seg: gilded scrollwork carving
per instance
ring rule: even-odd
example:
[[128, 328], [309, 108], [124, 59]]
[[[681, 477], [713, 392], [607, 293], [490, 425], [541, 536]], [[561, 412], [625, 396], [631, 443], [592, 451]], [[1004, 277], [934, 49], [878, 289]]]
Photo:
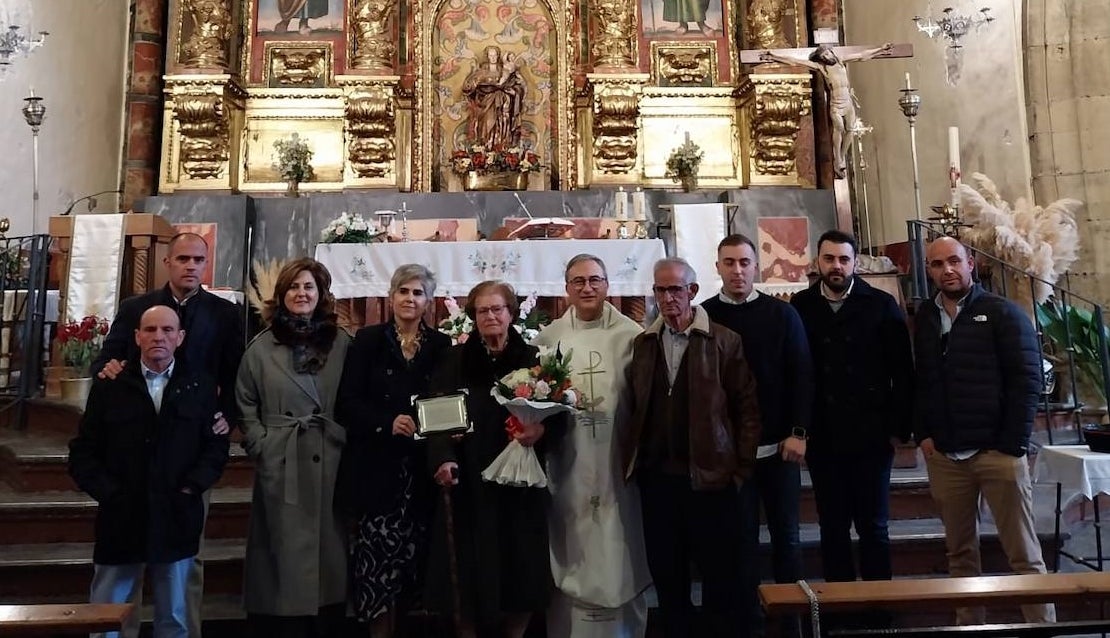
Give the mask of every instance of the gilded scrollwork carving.
[[628, 0], [599, 0], [594, 6], [594, 22], [596, 26], [594, 41], [592, 48], [595, 67], [609, 67], [628, 68], [634, 66], [632, 57], [634, 36], [632, 3]]
[[754, 49], [764, 49], [787, 48], [791, 46], [785, 31], [785, 23], [787, 11], [795, 0], [750, 0], [746, 15], [748, 47]]
[[594, 88], [593, 107], [593, 161], [596, 168], [605, 173], [627, 173], [635, 167], [637, 159], [637, 124], [639, 116], [639, 96], [642, 88], [636, 83], [598, 83]]
[[678, 86], [689, 85], [700, 86], [705, 85], [708, 78], [712, 83], [712, 62], [714, 53], [713, 48], [706, 46], [671, 48], [660, 49], [658, 61], [658, 74], [667, 86]]
[[384, 177], [392, 172], [396, 159], [394, 103], [391, 87], [386, 85], [375, 85], [359, 91], [349, 96], [345, 107], [346, 127], [348, 138], [348, 160], [355, 175], [361, 178], [373, 178]]
[[751, 122], [752, 144], [750, 151], [757, 173], [765, 175], [789, 175], [795, 170], [797, 137], [800, 127], [800, 119], [809, 113], [810, 95], [810, 79], [804, 76], [788, 77], [755, 76], [749, 76], [754, 85], [754, 99], [751, 104]]
[[321, 85], [321, 81], [326, 74], [326, 61], [327, 53], [326, 49], [303, 48], [275, 49], [272, 53], [270, 75], [278, 87], [313, 87]]
[[227, 0], [183, 0], [183, 6], [192, 20], [192, 29], [181, 48], [182, 60], [186, 67], [200, 69], [226, 69], [228, 62], [229, 37], [231, 29], [232, 17]]
[[390, 26], [390, 20], [396, 5], [395, 0], [350, 0], [349, 20], [352, 43], [352, 68], [367, 70], [389, 71], [393, 69], [393, 58], [395, 50], [394, 38]]
[[175, 96], [173, 114], [179, 125], [181, 164], [182, 169], [191, 179], [211, 179], [221, 177], [229, 156], [228, 132], [229, 124], [227, 110], [222, 96], [209, 93], [187, 93]]

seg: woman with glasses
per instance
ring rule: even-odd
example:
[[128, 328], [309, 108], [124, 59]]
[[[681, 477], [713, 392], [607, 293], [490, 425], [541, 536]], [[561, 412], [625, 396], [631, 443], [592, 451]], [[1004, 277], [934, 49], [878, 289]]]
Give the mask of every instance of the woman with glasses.
[[[431, 381], [431, 390], [444, 393], [465, 389], [467, 409], [475, 431], [457, 439], [430, 439], [428, 458], [436, 483], [451, 490], [454, 545], [457, 560], [462, 622], [458, 635], [522, 637], [533, 613], [547, 608], [553, 585], [549, 559], [547, 516], [550, 498], [545, 488], [509, 487], [482, 480], [481, 473], [504, 449], [510, 439], [505, 430], [509, 414], [490, 394], [496, 381], [516, 369], [538, 365], [537, 348], [527, 345], [511, 324], [518, 311], [517, 295], [510, 285], [497, 281], [485, 281], [471, 289], [464, 309], [477, 325], [467, 341], [448, 350]], [[450, 616], [453, 611], [445, 501], [440, 500], [432, 523], [427, 592], [429, 607]], [[543, 423], [524, 423], [523, 431], [513, 435], [523, 446], [534, 446], [542, 464], [545, 447], [563, 417], [555, 417]]]
[[336, 499], [340, 509], [357, 520], [351, 558], [354, 612], [359, 621], [368, 624], [372, 638], [405, 635], [405, 613], [419, 602], [426, 556], [427, 529], [436, 493], [426, 467], [424, 442], [414, 440], [415, 425], [411, 396], [426, 394], [430, 377], [442, 353], [450, 346], [450, 338], [425, 324], [423, 319], [437, 287], [434, 274], [420, 264], [401, 265], [391, 277], [389, 299], [392, 321], [359, 329], [346, 361], [338, 399], [337, 418], [348, 434], [340, 465]]

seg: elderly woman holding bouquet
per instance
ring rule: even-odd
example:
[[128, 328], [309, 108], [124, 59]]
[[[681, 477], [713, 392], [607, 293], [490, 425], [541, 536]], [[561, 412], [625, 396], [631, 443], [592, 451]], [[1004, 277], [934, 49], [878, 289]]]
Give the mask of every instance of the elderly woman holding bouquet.
[[368, 624], [373, 638], [407, 633], [401, 627], [406, 611], [420, 600], [427, 551], [427, 531], [437, 492], [426, 469], [425, 442], [414, 440], [415, 425], [411, 396], [426, 394], [432, 370], [450, 344], [450, 338], [422, 322], [437, 287], [434, 275], [423, 265], [411, 264], [400, 266], [391, 277], [389, 299], [392, 321], [359, 329], [349, 352], [338, 397], [337, 417], [348, 433], [340, 465], [336, 504], [357, 521], [352, 553], [353, 591], [352, 603], [357, 619]]
[[[554, 435], [561, 417], [549, 418], [543, 423], [521, 423], [507, 433], [508, 412], [490, 393], [500, 379], [519, 369], [538, 365], [537, 349], [527, 345], [511, 324], [518, 310], [516, 292], [506, 283], [486, 280], [470, 291], [465, 308], [477, 327], [467, 340], [448, 350], [432, 378], [431, 389], [442, 394], [467, 389], [466, 405], [475, 430], [458, 439], [438, 438], [429, 440], [428, 461], [436, 483], [451, 489], [454, 547], [457, 560], [462, 623], [459, 636], [500, 635], [518, 638], [524, 634], [533, 612], [547, 608], [552, 588], [546, 516], [551, 500], [545, 488], [502, 485], [482, 478], [482, 474], [506, 448], [511, 439], [535, 450], [541, 462], [545, 445]], [[429, 607], [450, 615], [454, 611], [445, 501], [440, 499], [433, 521], [427, 589]]]
[[332, 417], [350, 337], [337, 326], [329, 272], [322, 264], [311, 258], [299, 258], [285, 265], [278, 274], [272, 298], [267, 301], [262, 314], [269, 326], [250, 343], [239, 367], [235, 395], [242, 415], [243, 447], [256, 466], [246, 551], [243, 598], [250, 634], [261, 636], [301, 636], [334, 635], [345, 619], [347, 584], [346, 529], [333, 507], [336, 474], [346, 433]]

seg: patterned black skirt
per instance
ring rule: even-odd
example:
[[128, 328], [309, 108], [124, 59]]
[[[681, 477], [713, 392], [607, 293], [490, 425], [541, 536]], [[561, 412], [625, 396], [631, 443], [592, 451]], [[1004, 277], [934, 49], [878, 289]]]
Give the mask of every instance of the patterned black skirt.
[[397, 497], [393, 510], [386, 514], [366, 514], [359, 520], [352, 550], [354, 609], [357, 618], [363, 622], [369, 622], [395, 606], [401, 615], [420, 603], [426, 556], [427, 530], [427, 518], [414, 497], [414, 479], [410, 466], [411, 458], [402, 463], [399, 484], [403, 486]]

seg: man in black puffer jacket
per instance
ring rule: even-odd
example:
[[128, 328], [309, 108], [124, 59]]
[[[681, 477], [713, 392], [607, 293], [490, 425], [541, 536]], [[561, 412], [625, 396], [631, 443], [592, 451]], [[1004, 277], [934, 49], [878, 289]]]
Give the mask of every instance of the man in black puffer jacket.
[[[917, 386], [915, 434], [926, 460], [931, 490], [945, 527], [951, 577], [981, 576], [978, 534], [978, 509], [981, 496], [987, 500], [1012, 569], [1018, 573], [1042, 573], [1046, 571], [1034, 525], [1030, 476], [1025, 458], [1041, 386], [1041, 356], [1033, 326], [1015, 303], [988, 292], [972, 281], [974, 263], [964, 245], [947, 236], [934, 241], [927, 250], [928, 272], [939, 292], [936, 298], [922, 303], [916, 316], [915, 349], [917, 360]], [[1055, 622], [1053, 605], [1025, 605], [1022, 610], [1027, 622]], [[981, 624], [984, 620], [983, 608], [957, 609], [959, 624]]]

